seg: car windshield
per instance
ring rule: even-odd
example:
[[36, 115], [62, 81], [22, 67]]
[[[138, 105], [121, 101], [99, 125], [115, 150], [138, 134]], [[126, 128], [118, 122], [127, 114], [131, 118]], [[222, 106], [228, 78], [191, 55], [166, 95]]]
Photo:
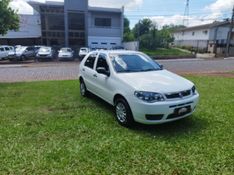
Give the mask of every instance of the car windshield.
[[16, 52], [24, 51], [27, 47], [18, 47], [14, 50], [16, 50]]
[[114, 68], [116, 72], [120, 73], [133, 72], [139, 72], [154, 71], [161, 70], [160, 66], [154, 61], [146, 55], [140, 54], [111, 54], [110, 57], [111, 60]]
[[51, 50], [51, 48], [49, 47], [41, 47], [39, 50], [39, 52], [50, 52]]
[[71, 52], [71, 49], [69, 48], [63, 48], [59, 51], [64, 52]]
[[89, 50], [86, 48], [81, 48], [80, 50], [84, 52], [87, 52]]

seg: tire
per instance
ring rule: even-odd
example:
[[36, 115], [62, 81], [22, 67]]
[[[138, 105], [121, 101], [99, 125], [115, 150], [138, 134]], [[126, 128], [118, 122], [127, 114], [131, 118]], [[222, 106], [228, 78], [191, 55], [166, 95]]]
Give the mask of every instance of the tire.
[[20, 58], [20, 61], [25, 61], [26, 59], [26, 58], [23, 54]]
[[88, 97], [89, 93], [83, 80], [80, 80], [80, 92], [81, 96], [86, 97]]
[[117, 122], [121, 125], [125, 127], [130, 127], [134, 125], [135, 123], [135, 121], [134, 121], [131, 109], [127, 101], [123, 98], [118, 98], [115, 102], [115, 115]]

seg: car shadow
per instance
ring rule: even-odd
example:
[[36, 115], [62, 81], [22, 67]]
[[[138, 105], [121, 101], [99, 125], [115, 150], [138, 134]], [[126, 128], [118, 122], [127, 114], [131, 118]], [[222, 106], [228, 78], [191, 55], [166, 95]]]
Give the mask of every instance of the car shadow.
[[195, 114], [193, 115], [188, 117], [180, 120], [163, 124], [157, 125], [147, 125], [136, 123], [134, 127], [130, 128], [135, 132], [148, 134], [150, 136], [157, 137], [161, 136], [166, 137], [185, 136], [196, 134], [200, 132], [208, 127], [208, 122], [204, 119], [201, 118]]
[[[113, 114], [114, 114], [114, 108], [113, 106], [97, 96], [91, 93], [89, 93], [89, 97], [88, 98], [94, 102], [98, 107], [105, 109], [105, 111], [112, 112], [113, 112]], [[113, 117], [115, 116], [113, 115]]]
[[[153, 125], [148, 125], [137, 123], [129, 129], [134, 132], [141, 134], [145, 134], [149, 136], [156, 137], [161, 137], [159, 136], [167, 137], [184, 136], [196, 134], [200, 132], [208, 127], [208, 122], [203, 118], [195, 114], [193, 114], [193, 115], [183, 119], [163, 124]], [[114, 119], [114, 107], [100, 98], [93, 94], [90, 94], [90, 99], [101, 108], [105, 109], [105, 111], [112, 113], [113, 113], [113, 121]]]

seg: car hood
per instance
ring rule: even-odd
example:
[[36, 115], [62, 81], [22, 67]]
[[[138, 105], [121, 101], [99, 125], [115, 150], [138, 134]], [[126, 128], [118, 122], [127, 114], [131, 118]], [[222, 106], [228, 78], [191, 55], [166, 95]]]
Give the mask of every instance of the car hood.
[[60, 52], [59, 55], [64, 55], [69, 56], [73, 54], [70, 52]]
[[193, 87], [193, 83], [186, 79], [173, 73], [166, 70], [161, 70], [159, 71], [142, 72], [132, 73], [118, 73], [118, 77], [127, 84], [128, 84], [133, 88], [136, 90], [141, 91], [145, 91], [162, 93], [175, 92], [187, 90]]
[[52, 53], [50, 51], [46, 52], [42, 51], [44, 52], [40, 51], [37, 53], [40, 55], [50, 55]]

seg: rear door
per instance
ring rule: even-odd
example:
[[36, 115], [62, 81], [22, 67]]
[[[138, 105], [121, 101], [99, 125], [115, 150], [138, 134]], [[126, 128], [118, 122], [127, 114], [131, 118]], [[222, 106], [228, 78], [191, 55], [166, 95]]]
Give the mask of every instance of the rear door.
[[5, 49], [5, 55], [4, 53], [5, 58], [8, 57], [9, 51], [10, 53], [10, 48], [8, 47], [3, 48]]
[[26, 50], [26, 54], [27, 58], [31, 58], [34, 57], [34, 47], [28, 47]]

